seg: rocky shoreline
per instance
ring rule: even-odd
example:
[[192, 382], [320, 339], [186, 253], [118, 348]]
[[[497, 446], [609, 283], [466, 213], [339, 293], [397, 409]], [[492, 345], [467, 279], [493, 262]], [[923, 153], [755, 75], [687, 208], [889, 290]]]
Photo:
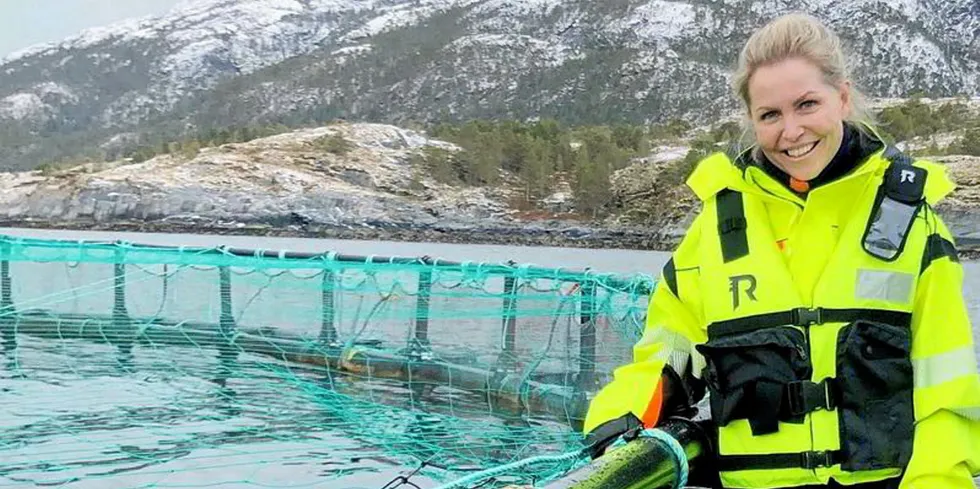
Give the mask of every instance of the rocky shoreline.
[[33, 229], [184, 234], [331, 239], [436, 243], [556, 247], [602, 249], [627, 249], [661, 251], [670, 251], [673, 246], [655, 233], [624, 229], [594, 229], [582, 227], [569, 227], [557, 228], [532, 225], [517, 227], [467, 228], [418, 226], [347, 226], [299, 225], [277, 226], [268, 224], [220, 223], [204, 225], [197, 223], [173, 221], [147, 221], [125, 220], [105, 221], [83, 220], [62, 221], [40, 220], [12, 220], [0, 219], [0, 227]]

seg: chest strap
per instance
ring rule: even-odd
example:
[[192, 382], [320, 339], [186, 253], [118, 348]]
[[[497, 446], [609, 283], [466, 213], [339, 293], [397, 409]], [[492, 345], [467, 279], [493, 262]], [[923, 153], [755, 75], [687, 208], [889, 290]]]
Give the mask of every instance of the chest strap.
[[717, 470], [721, 471], [758, 470], [801, 468], [811, 470], [821, 467], [828, 467], [844, 462], [843, 454], [839, 449], [830, 451], [811, 451], [796, 453], [789, 453], [754, 455], [720, 455], [716, 457]]
[[775, 312], [716, 322], [709, 324], [707, 328], [709, 339], [717, 338], [735, 334], [746, 333], [765, 328], [792, 325], [801, 326], [837, 322], [843, 322], [847, 323], [862, 320], [879, 322], [901, 327], [911, 327], [911, 313], [907, 312], [877, 309], [827, 309], [818, 307], [813, 309], [803, 308], [798, 308], [786, 311]]

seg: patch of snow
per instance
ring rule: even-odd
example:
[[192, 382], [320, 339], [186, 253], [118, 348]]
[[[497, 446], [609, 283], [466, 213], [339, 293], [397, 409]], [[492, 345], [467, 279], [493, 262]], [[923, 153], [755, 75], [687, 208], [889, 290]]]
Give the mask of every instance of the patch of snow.
[[333, 58], [334, 56], [334, 61], [340, 64], [346, 63], [347, 60], [358, 55], [370, 53], [373, 49], [373, 46], [369, 44], [359, 44], [361, 45], [348, 46], [334, 50], [330, 53]]
[[373, 45], [369, 44], [359, 44], [361, 45], [348, 46], [337, 49], [332, 52], [331, 51], [331, 55], [339, 55], [356, 54], [373, 51]]
[[935, 73], [949, 68], [945, 61], [945, 57], [943, 52], [940, 47], [936, 45], [922, 35], [917, 33], [914, 37], [901, 39], [896, 47], [896, 51], [903, 53], [906, 57], [904, 62], [910, 64], [925, 68], [929, 73]]
[[44, 82], [32, 87], [31, 91], [12, 94], [0, 100], [0, 116], [13, 119], [22, 119], [40, 115], [47, 109], [52, 108], [50, 103], [77, 103], [78, 98], [68, 87], [52, 82]]
[[907, 17], [912, 18], [917, 18], [919, 15], [922, 8], [919, 1], [915, 0], [884, 0], [884, 3], [889, 6], [900, 12]]
[[24, 58], [32, 56], [39, 55], [46, 53], [53, 52], [58, 49], [58, 44], [54, 42], [50, 42], [26, 47], [12, 52], [0, 59], [0, 66]]
[[164, 73], [179, 73], [184, 76], [190, 75], [204, 70], [207, 65], [207, 60], [209, 55], [218, 55], [227, 48], [224, 42], [215, 38], [206, 38], [201, 40], [187, 45], [182, 49], [171, 55], [166, 57], [161, 64]]
[[485, 12], [497, 11], [520, 15], [535, 12], [541, 12], [546, 13], [552, 9], [566, 3], [566, 0], [491, 0], [482, 3], [477, 7], [477, 11], [482, 13]]
[[[30, 56], [61, 50], [85, 48], [111, 40], [120, 43], [141, 39], [163, 39], [171, 45], [178, 46], [199, 41], [208, 37], [231, 34], [246, 45], [253, 43], [257, 45], [268, 44], [263, 38], [276, 38], [292, 28], [296, 32], [307, 32], [311, 24], [316, 24], [316, 15], [338, 11], [353, 11], [375, 7], [376, 0], [355, 3], [348, 0], [319, 0], [315, 1], [285, 0], [188, 0], [163, 15], [128, 19], [105, 26], [86, 29], [77, 34], [62, 41], [37, 45], [10, 54], [0, 61], [0, 65]], [[289, 22], [283, 20], [288, 15], [302, 20]], [[321, 40], [327, 33], [317, 33]]]
[[453, 41], [449, 46], [464, 47], [468, 47], [474, 45], [482, 45], [503, 47], [505, 46], [509, 47], [519, 45], [521, 40], [529, 36], [497, 34], [477, 34], [471, 35], [463, 36]]
[[346, 127], [348, 137], [357, 141], [359, 146], [376, 149], [417, 149], [427, 145], [431, 145], [433, 141], [418, 132], [384, 124], [364, 123], [357, 123]]
[[0, 100], [0, 116], [13, 119], [23, 119], [43, 112], [47, 105], [41, 100], [39, 96], [33, 93], [18, 93], [6, 97]]
[[50, 42], [32, 46], [9, 54], [0, 61], [0, 65], [30, 56], [53, 53], [59, 50], [82, 49], [113, 39], [117, 41], [129, 41], [137, 39], [152, 39], [159, 36], [159, 31], [154, 28], [157, 18], [152, 16], [124, 20], [110, 25], [85, 29], [78, 34], [61, 41]]
[[371, 37], [389, 30], [412, 25], [436, 13], [456, 7], [465, 7], [483, 0], [418, 0], [389, 6], [374, 8], [381, 14], [369, 20], [361, 26], [349, 32], [338, 40], [342, 42], [349, 42]]
[[[846, 3], [839, 0], [804, 0], [797, 10], [811, 12], [826, 10], [837, 10], [858, 11], [873, 8], [880, 11], [884, 7], [890, 8], [909, 18], [918, 18], [922, 9], [920, 6], [921, 0], [848, 0]], [[774, 5], [770, 2], [767, 6]]]
[[657, 163], [673, 161], [684, 158], [687, 154], [690, 148], [687, 146], [658, 146], [652, 150], [650, 154], [643, 158], [643, 160], [649, 163]]
[[674, 39], [692, 31], [695, 26], [695, 7], [687, 2], [659, 0], [653, 0], [634, 9], [630, 15], [610, 25], [610, 29], [616, 32], [629, 31], [639, 38], [643, 39], [658, 40]]
[[261, 3], [251, 2], [239, 2], [221, 11], [219, 16], [212, 10], [196, 11], [192, 14], [177, 18], [171, 27], [175, 32], [168, 37], [174, 42], [192, 42], [216, 35], [253, 36], [281, 25], [284, 17], [291, 15], [301, 15], [309, 13], [303, 4], [294, 0], [269, 0]]
[[509, 48], [513, 51], [518, 51], [529, 57], [544, 59], [547, 66], [558, 66], [569, 60], [584, 57], [584, 54], [564, 44], [556, 42], [551, 42], [524, 35], [492, 34], [474, 34], [460, 37], [449, 44], [448, 49], [460, 49], [478, 47]]
[[76, 102], [77, 98], [69, 88], [54, 82], [44, 82], [34, 87], [35, 93], [42, 97], [53, 95], [57, 95], [71, 102]]
[[358, 40], [374, 36], [388, 30], [413, 24], [420, 20], [425, 15], [431, 13], [433, 9], [424, 7], [413, 7], [406, 5], [400, 5], [386, 11], [378, 16], [373, 18], [360, 27], [351, 31], [342, 38], [341, 41], [347, 41]]

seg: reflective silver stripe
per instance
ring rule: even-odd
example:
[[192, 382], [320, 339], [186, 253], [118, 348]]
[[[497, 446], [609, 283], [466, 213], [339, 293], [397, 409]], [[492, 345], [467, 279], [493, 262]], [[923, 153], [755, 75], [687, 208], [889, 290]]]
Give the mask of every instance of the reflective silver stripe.
[[924, 388], [934, 386], [967, 375], [977, 375], [978, 371], [976, 355], [971, 346], [968, 346], [947, 352], [913, 360], [914, 380], [916, 388]]
[[857, 282], [855, 286], [855, 296], [860, 299], [883, 300], [903, 304], [909, 304], [912, 300], [911, 295], [914, 278], [913, 274], [876, 270], [859, 269], [857, 277]]
[[662, 348], [655, 355], [655, 359], [663, 361], [669, 365], [678, 373], [683, 373], [686, 369], [693, 350], [690, 340], [678, 333], [667, 329], [662, 327], [651, 328], [646, 330], [636, 346], [643, 346], [660, 343]]
[[959, 415], [976, 422], [980, 422], [980, 407], [975, 407], [971, 408], [956, 408], [950, 410]]

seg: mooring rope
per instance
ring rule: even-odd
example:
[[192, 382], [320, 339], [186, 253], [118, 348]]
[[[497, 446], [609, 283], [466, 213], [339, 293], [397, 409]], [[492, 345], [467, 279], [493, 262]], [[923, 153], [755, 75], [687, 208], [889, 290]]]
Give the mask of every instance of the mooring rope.
[[535, 464], [544, 463], [563, 463], [577, 460], [582, 462], [587, 461], [588, 455], [586, 451], [582, 450], [577, 450], [555, 455], [548, 455], [531, 457], [478, 472], [469, 475], [452, 482], [439, 486], [433, 489], [462, 489], [467, 488], [472, 484], [494, 477], [516, 471]]

